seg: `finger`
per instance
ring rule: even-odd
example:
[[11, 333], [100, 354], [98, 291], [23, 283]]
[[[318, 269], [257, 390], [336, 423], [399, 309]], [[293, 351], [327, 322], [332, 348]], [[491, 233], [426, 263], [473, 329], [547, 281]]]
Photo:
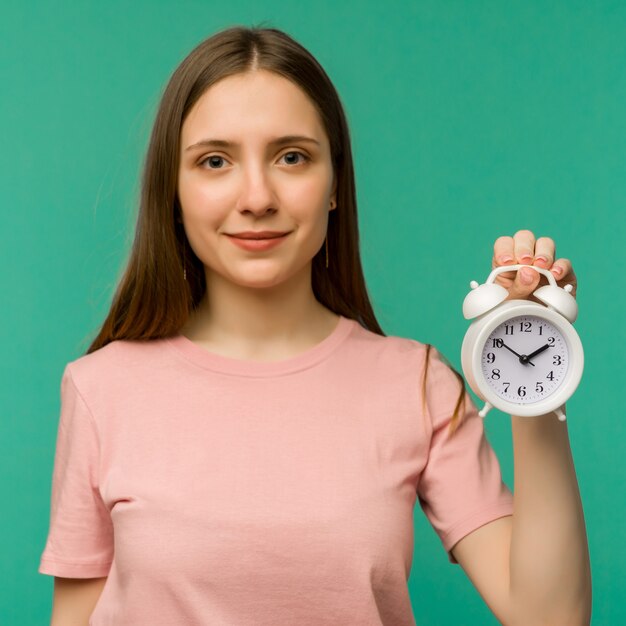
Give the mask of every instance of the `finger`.
[[[513, 265], [515, 260], [511, 257], [505, 262], [499, 262], [495, 255], [492, 258], [492, 269], [495, 269], [496, 267], [500, 267], [504, 265]], [[512, 279], [514, 270], [512, 270], [508, 272], [503, 272], [500, 276], [504, 275], [508, 277], [509, 275]]]
[[516, 263], [521, 264], [526, 264], [531, 265], [534, 257], [535, 241], [535, 235], [529, 230], [521, 230], [516, 232], [513, 238], [514, 240], [514, 248]]
[[507, 236], [502, 236], [497, 238], [494, 244], [494, 258], [492, 262], [495, 262], [494, 267], [507, 264], [513, 264], [515, 260], [514, 257], [514, 242], [513, 237]]
[[539, 237], [535, 244], [534, 258], [532, 264], [545, 269], [550, 268], [554, 262], [555, 256], [555, 245], [553, 240], [548, 237]]
[[[515, 264], [514, 251], [514, 241], [512, 236], [501, 236], [494, 242], [494, 254], [492, 258], [492, 269], [505, 265], [511, 265]], [[499, 275], [500, 277], [512, 281], [515, 276], [514, 270], [509, 272], [504, 272]]]
[[558, 281], [563, 280], [574, 280], [576, 279], [575, 275], [573, 271], [572, 265], [569, 259], [561, 258], [556, 260], [550, 269], [551, 272], [555, 277]]
[[[509, 299], [526, 299], [536, 289], [541, 277], [541, 274], [535, 270], [530, 268], [520, 268], [516, 273], [515, 278], [509, 290]], [[530, 278], [525, 278], [527, 273]]]

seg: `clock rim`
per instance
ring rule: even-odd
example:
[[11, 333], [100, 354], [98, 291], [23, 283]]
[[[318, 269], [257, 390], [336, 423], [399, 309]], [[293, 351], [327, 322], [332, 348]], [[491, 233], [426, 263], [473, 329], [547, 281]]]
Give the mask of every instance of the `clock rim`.
[[[521, 416], [536, 416], [546, 414], [564, 405], [578, 387], [584, 367], [584, 353], [579, 335], [571, 323], [558, 312], [537, 303], [519, 300], [509, 300], [506, 307], [496, 311], [491, 311], [477, 330], [470, 357], [473, 373], [473, 378], [480, 392], [482, 399], [501, 411]], [[570, 362], [565, 378], [557, 391], [547, 398], [528, 404], [521, 405], [506, 401], [499, 396], [487, 385], [483, 374], [481, 361], [484, 344], [491, 332], [504, 321], [521, 315], [532, 315], [538, 317], [543, 317], [557, 327], [566, 341]]]

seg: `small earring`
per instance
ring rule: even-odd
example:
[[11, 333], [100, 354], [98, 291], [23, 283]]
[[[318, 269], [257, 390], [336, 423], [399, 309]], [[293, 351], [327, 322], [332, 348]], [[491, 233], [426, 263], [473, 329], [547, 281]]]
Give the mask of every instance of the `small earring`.
[[[330, 267], [329, 266], [328, 244], [328, 235], [327, 233], [325, 241], [326, 257], [326, 268]], [[335, 208], [335, 202], [331, 200], [331, 208]]]

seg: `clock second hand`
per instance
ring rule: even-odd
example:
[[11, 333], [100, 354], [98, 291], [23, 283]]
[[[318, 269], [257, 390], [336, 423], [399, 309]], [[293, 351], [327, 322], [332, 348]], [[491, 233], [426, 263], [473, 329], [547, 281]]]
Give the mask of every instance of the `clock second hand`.
[[529, 359], [526, 355], [520, 355], [511, 348], [508, 346], [501, 340], [502, 346], [509, 350], [510, 351], [517, 356], [521, 363], [523, 364], [527, 363], [533, 366], [536, 366]]

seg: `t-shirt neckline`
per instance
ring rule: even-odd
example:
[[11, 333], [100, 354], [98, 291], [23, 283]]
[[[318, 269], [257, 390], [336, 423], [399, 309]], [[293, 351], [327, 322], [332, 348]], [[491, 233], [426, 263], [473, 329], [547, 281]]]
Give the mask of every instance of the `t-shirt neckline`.
[[199, 345], [181, 333], [165, 338], [168, 344], [190, 361], [204, 368], [228, 374], [258, 377], [282, 375], [309, 368], [327, 357], [343, 342], [359, 322], [339, 314], [339, 319], [334, 329], [320, 342], [304, 351], [286, 359], [271, 361], [257, 361], [232, 358], [209, 351]]

